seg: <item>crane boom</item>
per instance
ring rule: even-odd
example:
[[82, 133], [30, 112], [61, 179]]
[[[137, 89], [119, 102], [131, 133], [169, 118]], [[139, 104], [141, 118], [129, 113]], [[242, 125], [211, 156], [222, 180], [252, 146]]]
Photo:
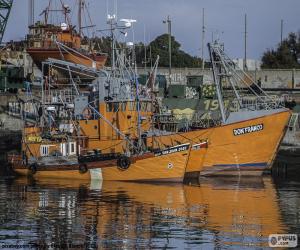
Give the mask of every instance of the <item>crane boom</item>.
[[0, 0], [0, 43], [1, 45], [2, 41], [6, 27], [8, 20], [11, 9], [13, 4], [13, 0]]

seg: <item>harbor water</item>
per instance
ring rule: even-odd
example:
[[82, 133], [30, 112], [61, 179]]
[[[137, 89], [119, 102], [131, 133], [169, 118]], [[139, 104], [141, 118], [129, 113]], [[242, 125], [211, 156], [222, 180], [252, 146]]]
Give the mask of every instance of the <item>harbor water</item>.
[[276, 233], [287, 233], [300, 234], [300, 180], [292, 173], [288, 173], [270, 176], [247, 178], [236, 177], [200, 179], [200, 183], [172, 184], [143, 184], [124, 182], [91, 182], [56, 180], [35, 181], [27, 179], [0, 179], [0, 249], [38, 249], [42, 248], [53, 249], [150, 249], [215, 249], [232, 248], [239, 249], [268, 248], [268, 235]]

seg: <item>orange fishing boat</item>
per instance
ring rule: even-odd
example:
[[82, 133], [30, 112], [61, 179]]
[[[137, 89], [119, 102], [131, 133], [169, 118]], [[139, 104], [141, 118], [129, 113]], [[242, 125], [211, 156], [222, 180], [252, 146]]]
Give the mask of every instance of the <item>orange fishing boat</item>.
[[[55, 10], [51, 9], [51, 0], [50, 0], [48, 7], [44, 10], [45, 20], [42, 22], [38, 22], [33, 25], [29, 26], [29, 35], [27, 36], [28, 44], [27, 51], [39, 68], [42, 69], [42, 62], [45, 62], [49, 58], [61, 60], [90, 67], [97, 69], [103, 68], [107, 59], [107, 55], [98, 53], [93, 51], [88, 51], [82, 48], [82, 44], [81, 29], [78, 33], [71, 23], [68, 15], [70, 11], [69, 7], [61, 2], [62, 10]], [[55, 12], [59, 11], [63, 13], [64, 17], [64, 21], [59, 25], [51, 24], [48, 22], [49, 18], [49, 14], [51, 11]]]
[[[197, 177], [201, 175], [262, 175], [265, 170], [271, 167], [291, 113], [280, 105], [280, 101], [272, 99], [267, 95], [250, 98], [247, 90], [237, 94], [237, 88], [231, 79], [234, 65], [224, 54], [222, 47], [218, 44], [209, 45], [214, 76], [220, 108], [220, 113], [218, 117], [211, 117], [208, 123], [207, 118], [199, 121], [202, 126], [197, 128], [189, 127], [186, 132], [178, 132], [177, 124], [172, 114], [162, 111], [153, 95], [153, 82], [150, 91], [147, 87], [138, 85], [136, 73], [130, 66], [131, 62], [126, 66], [124, 58], [117, 58], [120, 65], [116, 64], [113, 70], [101, 75], [91, 86], [92, 90], [87, 97], [79, 92], [74, 96], [62, 100], [63, 94], [59, 95], [60, 101], [52, 102], [53, 98], [48, 98], [44, 94], [43, 105], [38, 124], [44, 124], [35, 128], [25, 128], [23, 136], [23, 157], [11, 164], [16, 173], [23, 175], [31, 175], [35, 178], [47, 177], [92, 179], [97, 178], [105, 180], [130, 181], [182, 181], [184, 177]], [[223, 95], [230, 94], [231, 106], [236, 109], [232, 110], [224, 106]], [[226, 79], [229, 86], [229, 93], [223, 89], [223, 83]], [[48, 93], [44, 85], [42, 93]]]
[[129, 157], [124, 154], [116, 153], [100, 153], [96, 151], [91, 154], [85, 154], [77, 157], [77, 150], [82, 150], [75, 140], [67, 140], [55, 138], [55, 141], [45, 140], [38, 136], [35, 132], [30, 135], [27, 128], [27, 135], [24, 139], [23, 144], [23, 157], [16, 155], [10, 155], [10, 161], [16, 174], [22, 176], [31, 176], [37, 179], [42, 178], [53, 178], [90, 180], [123, 181], [141, 181], [145, 182], [149, 181], [162, 182], [182, 182], [184, 177], [186, 167], [191, 149], [190, 144], [184, 144], [162, 150], [158, 150], [140, 155]]

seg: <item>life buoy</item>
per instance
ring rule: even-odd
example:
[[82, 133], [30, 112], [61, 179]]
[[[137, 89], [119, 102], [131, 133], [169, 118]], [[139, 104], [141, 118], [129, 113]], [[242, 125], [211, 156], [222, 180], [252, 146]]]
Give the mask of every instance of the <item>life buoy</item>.
[[86, 173], [88, 170], [87, 165], [85, 164], [80, 164], [79, 167], [79, 172], [82, 174]]
[[90, 108], [86, 108], [84, 109], [82, 114], [83, 114], [84, 119], [90, 119], [92, 116], [92, 112]]
[[118, 159], [117, 164], [118, 168], [121, 170], [126, 170], [130, 167], [131, 163], [130, 158], [126, 156], [122, 156]]
[[37, 171], [38, 164], [36, 163], [32, 163], [34, 164], [29, 165], [29, 168], [30, 174], [35, 175]]

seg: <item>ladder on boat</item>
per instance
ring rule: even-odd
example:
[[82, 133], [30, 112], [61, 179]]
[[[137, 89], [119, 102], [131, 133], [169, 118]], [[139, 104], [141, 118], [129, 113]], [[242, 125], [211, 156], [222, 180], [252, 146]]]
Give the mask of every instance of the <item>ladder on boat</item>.
[[296, 130], [298, 122], [299, 116], [299, 114], [297, 113], [293, 113], [289, 121], [288, 125], [288, 129], [291, 131], [292, 131]]

